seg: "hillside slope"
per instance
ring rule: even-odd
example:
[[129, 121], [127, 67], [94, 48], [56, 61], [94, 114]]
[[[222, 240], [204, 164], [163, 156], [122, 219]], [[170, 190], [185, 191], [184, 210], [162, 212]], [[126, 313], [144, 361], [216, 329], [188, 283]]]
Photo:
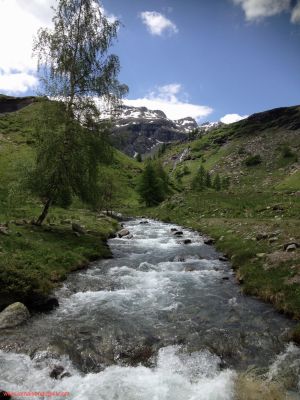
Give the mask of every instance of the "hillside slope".
[[[251, 294], [273, 303], [280, 310], [300, 319], [300, 106], [265, 111], [254, 115], [243, 121], [216, 129], [193, 141], [170, 146], [161, 158], [177, 192], [156, 208], [136, 212], [145, 214], [190, 227], [213, 237], [216, 245], [230, 259], [245, 293]], [[201, 165], [210, 173], [211, 186], [198, 190], [192, 188], [198, 170]], [[218, 174], [222, 181], [229, 181], [230, 185], [217, 190], [212, 186]]]
[[[45, 225], [40, 229], [29, 222], [40, 214], [42, 206], [41, 201], [30, 196], [22, 186], [21, 178], [26, 165], [32, 161], [34, 154], [32, 132], [35, 119], [39, 111], [40, 105], [38, 98], [23, 107], [25, 99], [14, 99], [9, 103], [15, 105], [8, 110], [13, 112], [16, 107], [18, 112], [0, 113], [0, 278], [0, 310], [6, 305], [14, 301], [22, 301], [32, 307], [33, 299], [40, 298], [50, 293], [51, 289], [69, 272], [87, 265], [89, 260], [110, 255], [104, 240], [117, 229], [117, 222], [99, 212], [91, 211], [76, 199], [69, 210], [56, 207], [51, 209]], [[126, 207], [130, 204], [138, 204], [138, 198], [135, 189], [135, 180], [141, 169], [140, 163], [115, 150], [114, 159], [111, 165], [102, 167], [102, 176], [114, 193], [104, 207], [110, 209], [120, 206]], [[75, 233], [72, 229], [73, 222], [84, 227], [85, 234]], [[7, 110], [7, 96], [0, 96], [0, 110]]]

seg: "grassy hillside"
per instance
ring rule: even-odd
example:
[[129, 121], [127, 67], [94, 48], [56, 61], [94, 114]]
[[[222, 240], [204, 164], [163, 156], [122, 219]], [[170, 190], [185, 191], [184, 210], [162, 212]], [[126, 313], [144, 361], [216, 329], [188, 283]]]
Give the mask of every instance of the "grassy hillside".
[[[245, 293], [257, 296], [274, 304], [280, 310], [300, 320], [300, 249], [288, 252], [284, 249], [288, 243], [300, 243], [300, 106], [273, 110], [255, 115], [243, 121], [214, 130], [202, 137], [187, 143], [171, 146], [162, 158], [176, 189], [175, 193], [157, 208], [131, 211], [157, 217], [191, 227], [211, 236], [215, 239], [217, 248], [224, 252], [231, 261]], [[230, 181], [230, 188], [219, 191], [209, 188], [198, 192], [191, 189], [191, 183], [200, 164], [215, 177], [217, 173], [223, 178], [228, 177]]]
[[[34, 156], [32, 133], [34, 122], [40, 108], [40, 102], [37, 98], [33, 103], [15, 112], [0, 114], [0, 224], [8, 224], [8, 235], [0, 234], [0, 309], [13, 301], [20, 300], [28, 303], [34, 294], [48, 294], [59, 281], [65, 278], [67, 273], [86, 265], [88, 261], [101, 257], [106, 257], [110, 254], [105, 244], [105, 240], [117, 227], [117, 222], [99, 213], [91, 211], [76, 199], [70, 209], [62, 209], [54, 206], [50, 212], [44, 227], [40, 228], [34, 226], [29, 222], [40, 214], [42, 207], [40, 200], [32, 197], [22, 187], [22, 176], [26, 164], [32, 160]], [[103, 167], [101, 174], [113, 182], [114, 196], [107, 208], [125, 207], [138, 204], [137, 194], [134, 189], [136, 185], [135, 181], [141, 167], [139, 163], [116, 150], [112, 165]], [[71, 225], [73, 221], [85, 227], [86, 234], [78, 237], [72, 230]], [[0, 111], [2, 100], [6, 102], [7, 96], [0, 96]]]

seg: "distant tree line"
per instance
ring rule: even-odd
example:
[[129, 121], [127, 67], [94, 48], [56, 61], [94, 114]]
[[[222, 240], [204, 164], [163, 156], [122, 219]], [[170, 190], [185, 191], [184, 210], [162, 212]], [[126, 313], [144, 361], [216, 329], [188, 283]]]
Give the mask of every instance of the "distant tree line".
[[228, 189], [230, 185], [230, 181], [229, 177], [223, 177], [218, 174], [218, 173], [214, 175], [205, 169], [203, 165], [201, 165], [198, 169], [195, 175], [192, 180], [191, 185], [192, 190], [199, 191], [203, 191], [207, 189], [213, 189], [217, 191], [226, 190]]

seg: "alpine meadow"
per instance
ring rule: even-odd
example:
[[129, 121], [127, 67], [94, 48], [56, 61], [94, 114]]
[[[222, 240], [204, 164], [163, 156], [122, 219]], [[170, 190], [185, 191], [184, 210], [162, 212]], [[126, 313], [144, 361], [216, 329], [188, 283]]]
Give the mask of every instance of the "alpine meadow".
[[0, 233], [0, 399], [64, 397], [84, 400], [300, 400], [300, 135], [299, 66], [300, 2], [285, 0], [150, 1], [110, 0], [44, 0], [29, 2], [21, 0], [1, 0], [0, 5]]

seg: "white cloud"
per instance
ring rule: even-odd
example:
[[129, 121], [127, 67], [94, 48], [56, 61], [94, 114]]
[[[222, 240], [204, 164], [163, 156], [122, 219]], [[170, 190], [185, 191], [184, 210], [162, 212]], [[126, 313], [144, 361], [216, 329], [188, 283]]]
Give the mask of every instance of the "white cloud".
[[189, 116], [194, 118], [199, 121], [201, 119], [206, 117], [212, 113], [213, 109], [207, 106], [193, 104], [178, 98], [182, 96], [182, 85], [175, 83], [155, 88], [157, 89], [143, 98], [135, 99], [125, 99], [123, 104], [131, 106], [138, 107], [144, 106], [151, 110], [162, 110], [166, 114], [168, 118], [174, 120], [184, 118]]
[[147, 26], [148, 31], [153, 35], [157, 35], [160, 36], [164, 34], [166, 32], [170, 34], [174, 34], [178, 32], [178, 29], [176, 25], [170, 20], [163, 15], [155, 11], [145, 11], [140, 13], [140, 19], [141, 17], [143, 23]]
[[28, 89], [36, 87], [38, 84], [38, 79], [33, 75], [26, 73], [0, 73], [0, 91], [11, 93], [25, 93]]
[[36, 87], [37, 81], [35, 76], [36, 66], [36, 61], [32, 56], [32, 50], [33, 38], [39, 28], [50, 23], [52, 14], [50, 8], [51, 4], [54, 4], [54, 0], [0, 0], [0, 52], [1, 56], [0, 67], [0, 89], [8, 93], [13, 93], [24, 92], [28, 89]]
[[292, 11], [291, 20], [292, 23], [300, 23], [300, 0], [298, 0], [297, 4], [296, 5]]
[[[0, 0], [0, 53], [1, 57], [0, 64], [0, 90], [4, 91], [9, 94], [22, 93], [29, 89], [33, 89], [37, 86], [36, 69], [36, 60], [32, 55], [33, 38], [36, 36], [38, 29], [42, 27], [50, 27], [53, 15], [51, 7], [57, 5], [57, 0]], [[111, 22], [116, 20], [115, 16], [109, 14], [101, 7], [102, 11]]]
[[225, 124], [230, 124], [236, 122], [237, 122], [246, 118], [248, 118], [248, 115], [240, 116], [242, 115], [236, 114], [227, 114], [219, 120]]
[[291, 0], [232, 0], [236, 5], [240, 5], [243, 9], [247, 20], [250, 21], [260, 20], [264, 18], [273, 16], [281, 13], [290, 9]]

